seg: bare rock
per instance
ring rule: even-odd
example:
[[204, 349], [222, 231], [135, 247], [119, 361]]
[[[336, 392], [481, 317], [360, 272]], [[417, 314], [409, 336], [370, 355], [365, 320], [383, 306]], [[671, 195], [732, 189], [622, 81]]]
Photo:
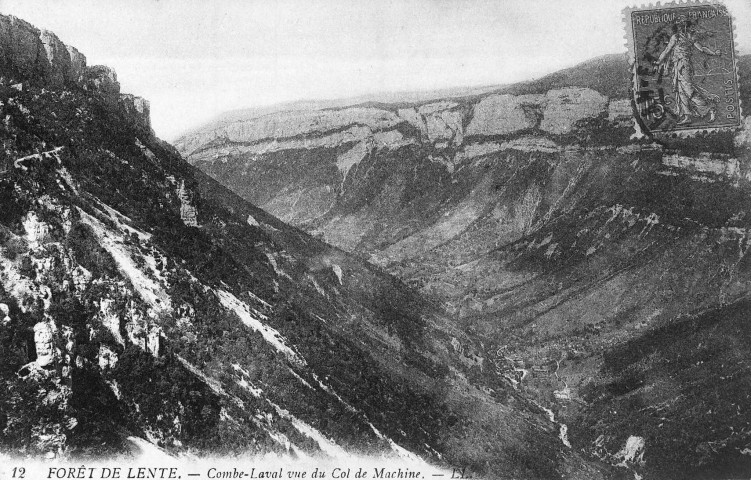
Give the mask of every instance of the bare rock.
[[87, 67], [84, 76], [84, 87], [88, 90], [98, 92], [107, 103], [114, 106], [118, 104], [120, 88], [115, 71], [110, 67], [99, 65]]
[[161, 327], [142, 321], [129, 321], [125, 327], [128, 337], [131, 342], [142, 350], [149, 353], [156, 358], [162, 354], [163, 347], [162, 342], [163, 333]]
[[195, 193], [186, 187], [184, 180], [180, 183], [177, 194], [181, 202], [180, 211], [180, 217], [186, 226], [195, 227], [199, 227], [198, 218], [198, 212], [195, 203]]
[[131, 123], [148, 132], [151, 132], [150, 115], [150, 105], [148, 101], [143, 98], [129, 94], [121, 94], [119, 97], [119, 105], [121, 110], [126, 116]]
[[42, 49], [42, 43], [39, 37], [40, 32], [29, 23], [14, 16], [0, 16], [0, 44], [2, 44], [2, 52], [7, 64], [11, 65], [23, 78], [33, 78], [38, 74], [37, 65], [37, 61]]
[[423, 105], [422, 105], [417, 108], [418, 112], [423, 115], [427, 115], [438, 112], [452, 109], [458, 106], [457, 102], [447, 101], [440, 101]]
[[40, 69], [46, 79], [47, 82], [53, 85], [61, 85], [73, 81], [71, 73], [72, 68], [70, 55], [66, 46], [54, 33], [46, 30], [42, 30], [39, 36], [42, 46], [40, 50], [39, 63]]
[[398, 116], [418, 130], [422, 136], [428, 136], [428, 129], [424, 119], [422, 115], [414, 108], [411, 107], [409, 108], [398, 109]]
[[395, 114], [389, 111], [375, 108], [353, 107], [337, 110], [297, 111], [281, 112], [223, 125], [183, 139], [176, 144], [181, 151], [189, 152], [218, 138], [223, 138], [235, 142], [257, 142], [263, 140], [271, 140], [311, 138], [315, 139], [326, 133], [332, 133], [348, 131], [347, 135], [340, 136], [337, 144], [364, 140], [375, 132], [391, 129], [404, 121]]
[[366, 141], [356, 143], [353, 147], [337, 156], [337, 167], [342, 175], [342, 186], [350, 169], [362, 161], [371, 150], [372, 147], [370, 143]]
[[0, 325], [4, 326], [8, 325], [11, 321], [11, 319], [9, 315], [10, 314], [10, 310], [8, 305], [4, 303], [0, 303], [0, 317], [3, 317], [0, 321]]
[[121, 318], [115, 310], [115, 304], [112, 299], [104, 298], [100, 300], [99, 310], [100, 309], [98, 316], [102, 324], [112, 335], [115, 340], [122, 345], [125, 343], [120, 332]]
[[44, 243], [49, 239], [50, 228], [48, 224], [40, 220], [34, 212], [29, 212], [23, 221], [23, 225], [26, 232], [26, 238], [32, 248]]
[[541, 130], [554, 134], [562, 134], [569, 133], [573, 130], [576, 123], [587, 118], [594, 118], [606, 111], [608, 104], [608, 98], [589, 88], [569, 87], [547, 91], [547, 100], [543, 113], [543, 119], [540, 126]]
[[101, 369], [107, 369], [114, 368], [118, 361], [118, 356], [117, 352], [113, 350], [107, 345], [101, 344], [99, 348], [98, 359], [98, 364]]
[[19, 80], [42, 81], [52, 86], [59, 86], [67, 84], [80, 82], [85, 67], [86, 59], [76, 49], [66, 45], [52, 32], [38, 29], [30, 24], [16, 17], [0, 15], [0, 59], [16, 75], [20, 76]]
[[254, 227], [259, 227], [260, 229], [260, 225], [259, 223], [253, 216], [249, 214], [247, 217], [246, 221], [248, 225]]
[[425, 119], [427, 127], [428, 137], [431, 142], [447, 141], [457, 145], [461, 144], [463, 140], [463, 116], [460, 111], [446, 110], [426, 115]]
[[401, 119], [405, 120], [419, 130], [421, 136], [426, 137], [432, 142], [437, 145], [441, 144], [447, 146], [447, 142], [452, 142], [457, 145], [462, 143], [463, 137], [463, 115], [461, 111], [451, 110], [459, 105], [454, 102], [441, 101], [421, 106], [417, 108], [406, 108], [398, 110], [398, 114]]
[[[71, 357], [75, 355], [76, 347], [77, 344], [74, 333], [72, 328], [68, 326], [62, 326], [61, 331], [61, 335], [64, 342], [64, 351], [66, 355]], [[69, 357], [68, 363], [72, 363]]]
[[538, 112], [545, 101], [545, 97], [541, 95], [524, 95], [520, 96], [504, 95], [492, 95], [484, 98], [475, 105], [472, 119], [466, 131], [466, 135], [482, 135], [486, 136], [497, 135], [505, 135], [532, 128], [537, 125], [539, 118]]
[[642, 466], [644, 465], [645, 441], [643, 437], [637, 436], [629, 436], [624, 447], [614, 456], [621, 461], [621, 465], [625, 466], [628, 464], [636, 464]]
[[54, 344], [54, 332], [50, 322], [39, 322], [34, 327], [34, 337], [36, 353], [37, 356], [36, 363], [39, 367], [46, 367], [52, 364], [56, 361], [56, 350]]
[[131, 342], [142, 350], [146, 351], [146, 329], [144, 324], [140, 321], [134, 321], [132, 318], [125, 326], [128, 338]]
[[82, 82], [86, 71], [86, 57], [75, 48], [71, 46], [66, 46], [70, 59], [71, 65], [69, 75], [69, 77], [73, 82], [78, 83]]
[[146, 340], [146, 349], [150, 354], [156, 358], [162, 355], [163, 346], [162, 345], [162, 341], [163, 333], [161, 328], [155, 325], [151, 325], [148, 329]]

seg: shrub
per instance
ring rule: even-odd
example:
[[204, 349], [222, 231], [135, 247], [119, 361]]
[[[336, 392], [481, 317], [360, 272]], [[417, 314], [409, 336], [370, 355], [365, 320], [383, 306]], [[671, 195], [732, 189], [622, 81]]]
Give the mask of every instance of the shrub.
[[21, 259], [19, 271], [21, 275], [32, 279], [36, 277], [35, 265], [30, 256], [26, 255]]
[[7, 257], [11, 260], [15, 260], [18, 255], [26, 253], [28, 250], [28, 244], [24, 238], [20, 237], [10, 237], [4, 242], [5, 252]]
[[81, 223], [76, 223], [71, 229], [66, 239], [66, 247], [71, 250], [76, 261], [94, 275], [98, 277], [107, 276], [116, 277], [118, 272], [117, 264], [109, 253], [100, 246], [89, 226]]

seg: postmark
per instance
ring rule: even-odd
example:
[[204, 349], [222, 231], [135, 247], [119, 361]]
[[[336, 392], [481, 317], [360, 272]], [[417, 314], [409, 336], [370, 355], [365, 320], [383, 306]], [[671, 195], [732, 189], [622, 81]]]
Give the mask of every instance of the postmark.
[[740, 102], [733, 21], [731, 14], [723, 4], [716, 1], [691, 1], [628, 9], [623, 12], [633, 80], [632, 91], [636, 128], [645, 134], [668, 135], [672, 134], [689, 135], [699, 132], [739, 128], [741, 124]]

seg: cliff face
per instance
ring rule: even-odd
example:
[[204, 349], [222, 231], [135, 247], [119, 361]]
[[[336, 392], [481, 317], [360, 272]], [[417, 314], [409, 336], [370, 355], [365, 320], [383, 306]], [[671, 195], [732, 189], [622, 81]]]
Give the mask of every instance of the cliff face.
[[[560, 88], [547, 88], [532, 84], [521, 90], [515, 85], [494, 93], [440, 100], [411, 105], [395, 104], [268, 113], [211, 125], [178, 139], [174, 144], [189, 161], [248, 199], [283, 219], [324, 237], [330, 242], [346, 249], [377, 256], [386, 246], [414, 233], [425, 223], [425, 213], [433, 218], [440, 213], [434, 206], [450, 201], [457, 205], [460, 199], [446, 199], [446, 191], [458, 189], [446, 184], [461, 182], [467, 175], [455, 173], [458, 168], [473, 167], [481, 158], [510, 149], [559, 149], [576, 142], [574, 138], [580, 124], [595, 121], [618, 125], [631, 118], [627, 100], [608, 97], [621, 91], [609, 84], [602, 94], [588, 86], [567, 85], [560, 81]], [[625, 65], [605, 57], [584, 68], [594, 72], [606, 67], [608, 74], [625, 77]], [[385, 224], [394, 212], [400, 216], [394, 227]], [[374, 207], [360, 190], [377, 199], [379, 206]], [[416, 198], [430, 196], [429, 190], [437, 191], [437, 198]], [[410, 178], [406, 171], [412, 171], [419, 180]]]
[[[662, 478], [733, 476], [750, 466], [743, 452], [751, 440], [743, 428], [749, 417], [741, 410], [729, 411], [743, 401], [747, 373], [727, 365], [748, 354], [741, 318], [748, 309], [748, 241], [751, 185], [750, 118], [742, 130], [655, 142], [633, 139], [626, 63], [620, 56], [600, 58], [541, 79], [473, 96], [437, 99], [413, 104], [378, 104], [300, 113], [280, 112], [213, 125], [178, 140], [176, 146], [192, 163], [245, 198], [333, 244], [371, 260], [443, 305], [466, 334], [484, 344], [480, 356], [487, 362], [497, 362], [497, 374], [520, 391], [536, 396], [566, 423], [571, 444], [603, 460]], [[740, 58], [741, 79], [751, 74], [749, 57]], [[741, 85], [742, 103], [750, 104], [749, 82]]]
[[[0, 17], [11, 33], [2, 36], [4, 88], [0, 88], [0, 206], [0, 448], [13, 455], [71, 458], [126, 454], [135, 442], [149, 441], [171, 453], [260, 455], [273, 452], [292, 458], [316, 455], [342, 459], [351, 454], [373, 454], [389, 462], [467, 466], [472, 472], [490, 477], [600, 478], [609, 468], [582, 458], [559, 439], [560, 427], [541, 407], [500, 379], [482, 356], [481, 345], [453, 325], [435, 306], [380, 269], [315, 239], [246, 202], [188, 164], [148, 130], [147, 103], [120, 93], [115, 72], [105, 67], [87, 67], [54, 41], [18, 19]], [[340, 128], [341, 120], [318, 113], [312, 117], [278, 123], [290, 129]], [[350, 117], [381, 125], [399, 124], [398, 116], [358, 111]], [[446, 109], [436, 109], [446, 126], [436, 121], [438, 136], [460, 127]], [[40, 60], [44, 45], [50, 45], [50, 70]], [[366, 140], [360, 148], [372, 150], [376, 144]]]
[[131, 122], [141, 124], [146, 131], [150, 131], [150, 115], [148, 102], [142, 98], [131, 95], [120, 95], [120, 87], [114, 70], [104, 66], [87, 66], [86, 57], [75, 48], [65, 44], [52, 32], [38, 29], [27, 22], [14, 16], [0, 16], [0, 63], [4, 75], [0, 81], [4, 85], [30, 84], [58, 88], [81, 88], [98, 93], [111, 105], [119, 104], [122, 109], [130, 118]]

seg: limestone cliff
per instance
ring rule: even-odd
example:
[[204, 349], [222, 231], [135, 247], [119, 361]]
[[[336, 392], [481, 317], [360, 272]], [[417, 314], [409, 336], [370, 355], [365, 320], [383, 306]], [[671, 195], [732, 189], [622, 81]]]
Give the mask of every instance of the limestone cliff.
[[132, 122], [140, 125], [146, 133], [151, 133], [149, 103], [143, 98], [128, 94], [120, 95], [120, 88], [115, 71], [107, 66], [87, 66], [86, 57], [74, 47], [64, 44], [53, 32], [38, 29], [27, 22], [14, 16], [0, 15], [0, 66], [3, 72], [3, 77], [0, 81], [6, 85], [26, 82], [54, 88], [73, 87], [83, 88], [98, 93], [111, 107], [119, 104], [122, 111]]

